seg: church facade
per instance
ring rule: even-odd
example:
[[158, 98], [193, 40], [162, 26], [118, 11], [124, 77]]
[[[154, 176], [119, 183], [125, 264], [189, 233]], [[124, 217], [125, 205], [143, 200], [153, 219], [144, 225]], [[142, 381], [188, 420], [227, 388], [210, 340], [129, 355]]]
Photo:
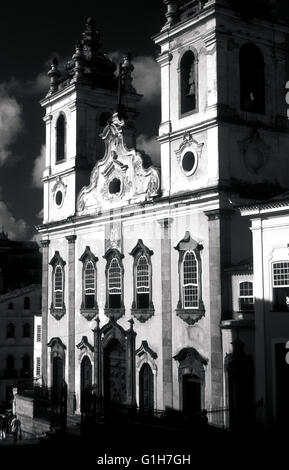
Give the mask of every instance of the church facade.
[[[286, 77], [286, 38], [288, 28], [265, 17], [245, 22], [242, 12], [234, 10], [229, 1], [210, 0], [186, 3], [167, 0], [167, 22], [153, 40], [160, 48], [158, 59], [161, 72], [161, 121], [159, 129], [160, 167], [155, 166], [144, 152], [135, 148], [135, 124], [137, 103], [142, 98], [133, 87], [131, 58], [125, 56], [117, 79], [115, 74], [116, 66], [101, 50], [101, 41], [93, 20], [88, 20], [81, 40], [62, 74], [55, 60], [49, 72], [51, 89], [41, 103], [46, 111], [46, 163], [43, 176], [44, 218], [39, 230], [42, 237], [43, 262], [42, 311], [42, 383], [55, 388], [64, 383], [68, 387], [68, 411], [79, 413], [83, 408], [87, 388], [93, 386], [94, 392], [105, 400], [152, 410], [171, 408], [197, 414], [202, 409], [235, 408], [231, 418], [237, 420], [245, 412], [251, 414], [254, 406], [254, 328], [252, 272], [244, 261], [252, 256], [249, 223], [232, 204], [232, 198], [237, 192], [250, 200], [256, 187], [285, 186], [288, 162], [283, 158], [288, 142], [286, 110], [282, 92]], [[236, 295], [243, 299], [236, 303]]]

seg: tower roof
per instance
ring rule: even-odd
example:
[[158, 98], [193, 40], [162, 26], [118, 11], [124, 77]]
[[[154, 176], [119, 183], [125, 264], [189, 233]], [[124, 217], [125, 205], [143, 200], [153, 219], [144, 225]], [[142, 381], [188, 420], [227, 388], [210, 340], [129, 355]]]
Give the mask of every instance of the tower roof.
[[108, 56], [101, 51], [102, 42], [99, 33], [96, 28], [96, 24], [94, 19], [90, 17], [86, 20], [84, 31], [81, 36], [80, 40], [76, 41], [75, 51], [70, 60], [64, 64], [64, 70], [61, 72], [58, 68], [58, 63], [55, 58], [48, 73], [51, 83], [49, 94], [64, 88], [74, 82], [79, 81], [92, 86], [106, 89], [117, 90], [117, 80], [114, 73], [117, 67]]

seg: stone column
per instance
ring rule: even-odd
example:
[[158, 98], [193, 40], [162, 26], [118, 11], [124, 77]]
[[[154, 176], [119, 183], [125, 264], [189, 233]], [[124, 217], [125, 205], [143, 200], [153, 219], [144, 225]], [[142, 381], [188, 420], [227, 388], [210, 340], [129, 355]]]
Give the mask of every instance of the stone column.
[[68, 409], [68, 413], [74, 413], [75, 409], [75, 245], [76, 235], [71, 235], [66, 237], [68, 244], [68, 404], [67, 402]]
[[162, 350], [163, 372], [163, 406], [171, 408], [173, 407], [173, 394], [172, 359], [172, 313], [171, 290], [171, 232], [170, 227], [173, 220], [172, 218], [165, 218], [158, 221], [161, 226], [161, 263], [162, 307]]
[[42, 385], [47, 386], [48, 384], [48, 374], [47, 369], [48, 365], [47, 358], [48, 328], [48, 282], [49, 260], [49, 249], [50, 239], [40, 241], [42, 248]]
[[135, 385], [135, 373], [136, 375], [135, 366], [135, 339], [136, 333], [133, 329], [134, 322], [132, 318], [129, 320], [130, 328], [127, 332], [126, 341], [127, 378], [127, 404], [130, 406], [136, 406], [136, 399], [135, 394], [136, 396]]
[[211, 372], [211, 383], [210, 398], [212, 407], [219, 407], [223, 405], [222, 401], [223, 393], [223, 363], [222, 340], [220, 325], [222, 318], [222, 311], [226, 309], [226, 305], [228, 293], [226, 286], [226, 280], [224, 276], [224, 267], [230, 262], [230, 218], [232, 211], [228, 210], [217, 209], [204, 212], [208, 218], [209, 246], [209, 288], [210, 302], [209, 306], [210, 326], [210, 346], [211, 352], [209, 364]]
[[94, 333], [94, 389], [97, 396], [99, 397], [103, 395], [102, 390], [102, 381], [101, 358], [101, 343], [100, 322], [99, 317], [97, 317], [96, 320], [96, 326], [93, 331]]

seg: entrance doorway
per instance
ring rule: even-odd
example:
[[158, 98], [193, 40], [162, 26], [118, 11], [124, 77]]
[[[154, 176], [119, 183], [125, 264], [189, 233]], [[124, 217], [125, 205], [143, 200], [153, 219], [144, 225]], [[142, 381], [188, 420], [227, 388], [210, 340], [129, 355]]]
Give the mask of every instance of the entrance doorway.
[[61, 398], [63, 386], [64, 385], [63, 368], [63, 362], [62, 358], [57, 356], [53, 358], [53, 368], [52, 385], [54, 397], [56, 400]]
[[154, 407], [154, 389], [153, 374], [151, 368], [146, 362], [141, 368], [139, 375], [139, 406], [142, 411], [153, 411]]
[[92, 367], [90, 359], [86, 356], [85, 356], [81, 362], [81, 411], [84, 412], [89, 404], [89, 394], [91, 390], [92, 382]]
[[182, 377], [182, 384], [183, 412], [187, 415], [195, 416], [199, 414], [201, 410], [201, 382], [199, 377], [193, 374], [187, 374]]
[[124, 404], [126, 401], [126, 362], [125, 351], [122, 346], [118, 340], [112, 340], [104, 350], [104, 397], [106, 404], [111, 403], [120, 404]]

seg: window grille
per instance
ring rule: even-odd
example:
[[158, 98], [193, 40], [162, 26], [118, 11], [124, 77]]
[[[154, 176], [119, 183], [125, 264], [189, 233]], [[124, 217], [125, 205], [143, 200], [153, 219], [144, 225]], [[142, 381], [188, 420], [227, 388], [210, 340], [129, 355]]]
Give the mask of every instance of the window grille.
[[199, 304], [198, 287], [198, 272], [197, 261], [195, 255], [192, 251], [187, 251], [184, 257], [183, 266], [183, 308], [198, 308]]
[[253, 311], [254, 309], [253, 285], [253, 283], [249, 281], [245, 281], [240, 283], [239, 289], [239, 307], [240, 311]]

